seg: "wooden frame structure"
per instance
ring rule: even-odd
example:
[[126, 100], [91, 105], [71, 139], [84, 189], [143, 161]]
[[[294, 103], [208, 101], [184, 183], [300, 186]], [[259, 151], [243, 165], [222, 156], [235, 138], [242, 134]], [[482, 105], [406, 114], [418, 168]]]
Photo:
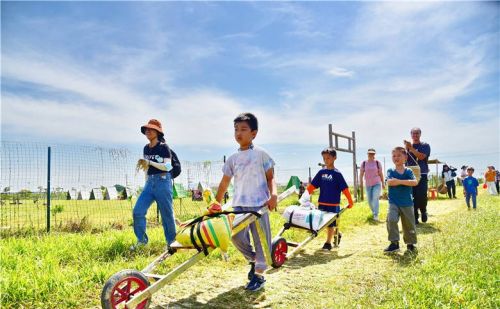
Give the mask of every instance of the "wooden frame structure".
[[[332, 124], [329, 124], [329, 146], [333, 148], [337, 151], [345, 152], [353, 154], [353, 175], [354, 197], [356, 202], [362, 200], [363, 196], [362, 192], [358, 192], [359, 184], [358, 173], [358, 169], [356, 161], [356, 144], [355, 131], [352, 131], [352, 136], [349, 136], [333, 132]], [[348, 149], [339, 147], [339, 138], [347, 139], [348, 143]]]

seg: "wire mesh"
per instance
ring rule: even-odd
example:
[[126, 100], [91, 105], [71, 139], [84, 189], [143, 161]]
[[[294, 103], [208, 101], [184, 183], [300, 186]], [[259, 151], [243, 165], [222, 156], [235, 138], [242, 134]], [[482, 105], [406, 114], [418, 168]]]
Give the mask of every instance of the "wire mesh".
[[[145, 182], [144, 173], [135, 171], [136, 162], [142, 153], [124, 148], [107, 148], [94, 146], [72, 145], [49, 145], [41, 143], [27, 143], [3, 141], [1, 150], [0, 215], [0, 231], [9, 233], [27, 230], [43, 231], [47, 229], [47, 195], [48, 147], [51, 147], [50, 200], [50, 230], [70, 231], [95, 230], [109, 228], [128, 229], [132, 224], [132, 210]], [[182, 221], [200, 215], [207, 206], [201, 201], [198, 189], [200, 185], [208, 186], [216, 190], [222, 176], [223, 160], [216, 161], [191, 162], [182, 160], [182, 173], [174, 180], [175, 188], [173, 206], [176, 217]], [[298, 176], [302, 181], [308, 182], [309, 168], [299, 168], [291, 169], [276, 167], [276, 178], [282, 189], [286, 186], [290, 176]], [[154, 202], [147, 213], [148, 224], [158, 224], [160, 216]], [[310, 169], [313, 178], [319, 168]]]

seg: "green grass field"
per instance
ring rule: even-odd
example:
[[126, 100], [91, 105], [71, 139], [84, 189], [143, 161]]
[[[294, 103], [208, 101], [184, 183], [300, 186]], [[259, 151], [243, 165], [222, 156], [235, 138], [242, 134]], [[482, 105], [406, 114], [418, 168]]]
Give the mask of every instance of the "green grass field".
[[[385, 224], [371, 222], [368, 208], [365, 203], [360, 203], [345, 213], [341, 225], [344, 235], [340, 249], [327, 253], [317, 250], [325, 239], [321, 234], [303, 252], [279, 269], [268, 271], [266, 290], [258, 293], [243, 292], [247, 267], [243, 258], [232, 246], [229, 251], [230, 261], [224, 262], [216, 251], [155, 295], [152, 307], [182, 307], [246, 308], [257, 307], [302, 308], [322, 308], [326, 307], [345, 308], [500, 308], [499, 292], [499, 243], [497, 223], [499, 198], [480, 194], [478, 211], [467, 211], [462, 200], [441, 200], [429, 202], [430, 222], [419, 227], [419, 255], [413, 258], [402, 254], [391, 256], [383, 255], [382, 250], [387, 245]], [[145, 249], [133, 254], [127, 248], [135, 242], [132, 230], [106, 230], [99, 234], [85, 233], [56, 233], [23, 237], [2, 238], [0, 263], [2, 275], [0, 281], [2, 308], [80, 308], [99, 307], [101, 288], [111, 275], [123, 269], [141, 269], [161, 253], [164, 246], [162, 228], [149, 228], [150, 243]], [[156, 271], [162, 273], [189, 257], [192, 252], [178, 252]], [[279, 213], [272, 213], [273, 235], [281, 228], [283, 221]], [[302, 240], [305, 236], [304, 232], [293, 230], [284, 235], [290, 240]], [[381, 202], [381, 218], [385, 218], [387, 202]], [[280, 208], [295, 203], [295, 199], [287, 199]]]

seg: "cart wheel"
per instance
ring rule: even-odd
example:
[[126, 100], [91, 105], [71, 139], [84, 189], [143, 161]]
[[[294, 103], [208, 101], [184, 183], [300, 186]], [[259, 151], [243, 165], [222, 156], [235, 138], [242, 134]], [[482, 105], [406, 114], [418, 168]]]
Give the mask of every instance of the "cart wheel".
[[274, 240], [273, 239], [271, 255], [272, 255], [272, 267], [277, 268], [281, 267], [284, 263], [285, 262], [288, 249], [288, 245], [285, 239], [286, 238], [281, 237]]
[[[103, 288], [101, 295], [101, 304], [103, 309], [125, 308], [125, 303], [129, 301], [135, 294], [148, 288], [150, 284], [147, 278], [143, 273], [136, 270], [123, 270], [113, 275], [106, 283]], [[149, 308], [150, 302], [150, 297], [139, 304], [136, 308], [141, 309], [145, 309]]]

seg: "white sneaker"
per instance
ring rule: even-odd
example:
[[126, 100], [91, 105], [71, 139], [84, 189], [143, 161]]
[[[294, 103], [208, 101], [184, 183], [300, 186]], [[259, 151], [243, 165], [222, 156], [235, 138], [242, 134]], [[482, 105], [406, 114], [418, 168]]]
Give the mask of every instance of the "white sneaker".
[[374, 216], [373, 219], [374, 221], [379, 222], [380, 221], [378, 216]]

